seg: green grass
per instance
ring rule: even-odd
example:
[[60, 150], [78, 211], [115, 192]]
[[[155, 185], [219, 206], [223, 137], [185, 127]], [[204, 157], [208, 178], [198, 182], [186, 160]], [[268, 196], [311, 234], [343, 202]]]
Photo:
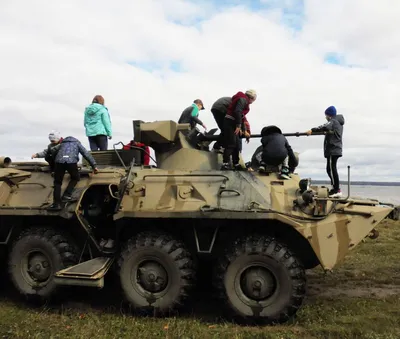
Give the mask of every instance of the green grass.
[[102, 292], [92, 292], [80, 305], [65, 304], [56, 308], [29, 308], [16, 298], [9, 296], [11, 292], [2, 290], [0, 300], [0, 338], [140, 338], [274, 338], [278, 339], [305, 338], [348, 338], [383, 339], [400, 338], [400, 222], [385, 221], [379, 226], [380, 236], [377, 240], [368, 240], [356, 247], [340, 266], [331, 273], [326, 274], [319, 268], [309, 272], [309, 291], [303, 307], [298, 313], [296, 319], [289, 324], [267, 327], [246, 327], [217, 321], [218, 317], [217, 306], [205, 305], [201, 308], [208, 309], [211, 315], [200, 311], [178, 318], [168, 318], [158, 319], [133, 317], [120, 308], [118, 301], [109, 306], [106, 301], [90, 305], [90, 297], [102, 298]]

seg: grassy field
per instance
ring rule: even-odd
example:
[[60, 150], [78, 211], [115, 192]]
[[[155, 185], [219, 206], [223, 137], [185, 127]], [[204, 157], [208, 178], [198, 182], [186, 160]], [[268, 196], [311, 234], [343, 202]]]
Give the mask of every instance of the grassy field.
[[[319, 268], [309, 272], [309, 289], [305, 304], [293, 322], [284, 326], [262, 327], [244, 327], [220, 321], [217, 314], [218, 305], [197, 303], [194, 313], [180, 318], [148, 319], [132, 317], [120, 304], [120, 299], [114, 296], [111, 301], [106, 297], [107, 291], [85, 291], [66, 304], [56, 307], [29, 308], [14, 295], [13, 289], [4, 282], [0, 294], [0, 338], [145, 338], [275, 338], [279, 339], [300, 338], [341, 338], [396, 339], [400, 337], [400, 222], [385, 221], [379, 226], [380, 236], [377, 240], [367, 240], [358, 246], [334, 272], [326, 274]], [[91, 301], [96, 297], [96, 302]]]

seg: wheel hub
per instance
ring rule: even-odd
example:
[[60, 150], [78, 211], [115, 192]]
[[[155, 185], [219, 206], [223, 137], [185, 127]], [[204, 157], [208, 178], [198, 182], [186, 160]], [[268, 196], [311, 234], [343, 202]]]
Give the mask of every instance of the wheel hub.
[[240, 285], [243, 292], [248, 298], [255, 300], [262, 300], [267, 298], [272, 295], [275, 290], [275, 281], [273, 276], [271, 272], [267, 269], [263, 267], [250, 267], [242, 273]]
[[158, 263], [154, 261], [146, 261], [139, 266], [138, 271], [138, 281], [141, 286], [146, 290], [153, 293], [160, 292], [166, 288], [168, 281], [168, 276], [166, 271], [163, 266]]
[[42, 254], [38, 253], [34, 253], [28, 260], [28, 272], [32, 279], [33, 279], [40, 282], [46, 281], [50, 277], [51, 269], [50, 265], [46, 256]]

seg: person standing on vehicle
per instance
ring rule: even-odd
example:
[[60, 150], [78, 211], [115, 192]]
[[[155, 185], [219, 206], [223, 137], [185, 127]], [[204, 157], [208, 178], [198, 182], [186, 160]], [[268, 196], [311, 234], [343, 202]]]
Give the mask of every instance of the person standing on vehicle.
[[197, 124], [201, 125], [205, 130], [206, 131], [208, 130], [207, 129], [203, 122], [198, 118], [200, 110], [204, 110], [204, 106], [202, 101], [200, 99], [196, 99], [191, 106], [187, 107], [182, 113], [178, 121], [179, 124], [189, 123], [191, 130], [195, 128]]
[[[60, 210], [62, 201], [72, 201], [72, 194], [73, 190], [80, 179], [78, 165], [80, 153], [90, 164], [93, 169], [95, 174], [98, 172], [97, 165], [93, 157], [83, 146], [79, 140], [71, 136], [67, 137], [60, 143], [54, 147], [50, 151], [55, 158], [54, 186], [53, 197], [53, 204], [47, 209], [52, 210]], [[70, 176], [70, 180], [62, 198], [61, 197], [61, 188], [65, 172], [68, 172]]]
[[93, 99], [91, 104], [85, 108], [84, 117], [84, 126], [86, 130], [86, 135], [88, 138], [91, 151], [104, 151], [108, 149], [108, 139], [112, 140], [112, 132], [110, 116], [107, 107], [104, 106], [104, 98], [100, 95], [96, 95]]
[[49, 163], [50, 169], [52, 173], [54, 172], [55, 164], [54, 154], [51, 153], [52, 148], [56, 146], [61, 143], [63, 139], [60, 135], [60, 133], [56, 131], [51, 131], [53, 132], [50, 132], [48, 137], [50, 141], [50, 144], [41, 152], [36, 153], [31, 156], [31, 159], [38, 158], [43, 158]]
[[342, 157], [342, 150], [343, 146], [342, 144], [343, 126], [345, 122], [343, 115], [339, 114], [334, 106], [329, 106], [325, 111], [325, 117], [328, 122], [318, 127], [313, 128], [306, 132], [309, 136], [314, 132], [327, 132], [324, 139], [324, 156], [327, 160], [326, 165], [326, 170], [333, 187], [329, 193], [329, 197], [333, 198], [337, 198], [342, 196], [337, 168], [337, 162], [340, 157]]
[[227, 113], [225, 116], [223, 125], [224, 143], [223, 164], [220, 170], [229, 170], [230, 168], [229, 164], [232, 157], [233, 168], [237, 170], [242, 170], [244, 169], [239, 163], [240, 137], [243, 133], [249, 143], [250, 131], [250, 125], [247, 120], [246, 116], [250, 109], [250, 105], [257, 99], [257, 94], [255, 90], [247, 90], [245, 93], [239, 92], [232, 97], [232, 101], [228, 108]]
[[218, 152], [222, 152], [223, 150], [222, 146], [223, 144], [223, 126], [225, 118], [226, 113], [227, 115], [228, 108], [232, 101], [232, 97], [222, 97], [217, 100], [216, 100], [212, 106], [211, 111], [220, 131], [220, 134], [217, 141], [214, 143], [213, 147], [213, 151]]

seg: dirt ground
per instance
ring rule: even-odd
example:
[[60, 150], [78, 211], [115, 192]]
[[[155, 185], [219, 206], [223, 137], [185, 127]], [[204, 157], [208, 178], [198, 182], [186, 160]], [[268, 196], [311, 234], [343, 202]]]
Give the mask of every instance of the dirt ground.
[[81, 290], [71, 295], [70, 301], [61, 305], [36, 307], [28, 306], [16, 296], [14, 289], [4, 279], [0, 291], [0, 338], [7, 338], [171, 338], [274, 338], [278, 339], [305, 338], [335, 338], [400, 339], [400, 223], [386, 220], [379, 225], [380, 237], [375, 240], [368, 239], [355, 248], [345, 261], [331, 272], [327, 273], [318, 268], [308, 272], [308, 293], [303, 306], [293, 321], [281, 326], [252, 327], [241, 326], [225, 322], [220, 318], [219, 305], [212, 300], [204, 301], [204, 295], [200, 295], [192, 313], [175, 318], [146, 318], [134, 317], [122, 306], [120, 296], [116, 294], [111, 282], [103, 291]]

